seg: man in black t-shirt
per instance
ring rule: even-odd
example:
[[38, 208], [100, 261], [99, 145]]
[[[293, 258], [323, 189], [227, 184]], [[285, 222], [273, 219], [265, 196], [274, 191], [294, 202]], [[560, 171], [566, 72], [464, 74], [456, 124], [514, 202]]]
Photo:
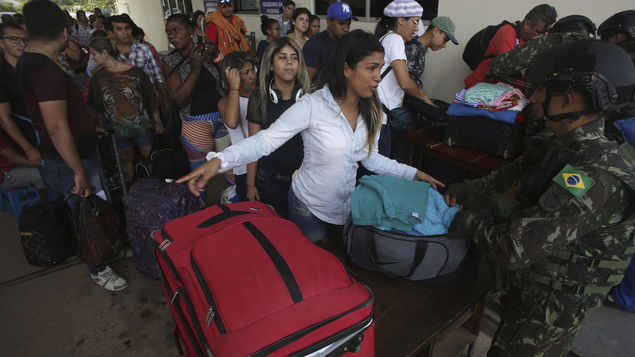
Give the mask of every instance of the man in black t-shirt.
[[21, 26], [16, 23], [4, 23], [0, 25], [0, 47], [4, 56], [0, 60], [0, 124], [5, 131], [10, 137], [24, 152], [27, 158], [29, 166], [34, 167], [40, 165], [40, 154], [37, 148], [37, 137], [32, 126], [21, 94], [17, 84], [15, 69], [18, 60], [28, 43], [28, 37], [26, 32]]
[[[30, 42], [18, 62], [16, 67], [18, 80], [29, 115], [40, 135], [41, 165], [39, 169], [47, 191], [48, 200], [63, 207], [65, 201], [73, 209], [80, 196], [88, 196], [91, 192], [91, 185], [97, 190], [101, 188], [99, 176], [99, 160], [96, 155], [96, 143], [97, 135], [95, 125], [82, 101], [81, 93], [73, 80], [62, 70], [54, 59], [67, 46], [69, 39], [69, 30], [66, 26], [65, 14], [55, 3], [47, 1], [31, 1], [24, 6], [23, 11], [28, 32], [30, 36]], [[93, 282], [109, 291], [117, 291], [127, 288], [127, 282], [106, 265], [89, 267]]]
[[321, 88], [326, 82], [326, 71], [334, 57], [338, 41], [349, 32], [351, 19], [357, 20], [357, 18], [352, 16], [352, 12], [349, 5], [340, 1], [338, 1], [331, 4], [327, 10], [327, 29], [307, 41], [303, 48], [303, 54], [306, 64], [309, 77], [313, 83], [317, 83]]

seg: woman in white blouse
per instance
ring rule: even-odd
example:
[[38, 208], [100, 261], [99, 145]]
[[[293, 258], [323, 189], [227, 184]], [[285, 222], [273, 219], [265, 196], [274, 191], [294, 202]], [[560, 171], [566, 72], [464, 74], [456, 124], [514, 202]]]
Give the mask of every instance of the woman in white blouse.
[[301, 167], [295, 172], [289, 196], [290, 217], [312, 241], [324, 239], [328, 225], [343, 225], [350, 214], [350, 201], [353, 190], [359, 161], [369, 170], [376, 173], [429, 182], [435, 188], [443, 184], [420, 170], [397, 162], [378, 154], [377, 149], [378, 132], [381, 125], [381, 105], [376, 93], [380, 79], [380, 69], [383, 64], [383, 48], [373, 35], [356, 29], [342, 38], [329, 72], [328, 85], [312, 94], [304, 96], [284, 113], [268, 128], [234, 146], [230, 146], [221, 153], [211, 152], [207, 155], [209, 161], [176, 182], [187, 182], [191, 191], [196, 195], [204, 189], [207, 181], [216, 174], [253, 161], [272, 152], [296, 134], [301, 133], [304, 145], [304, 159]]

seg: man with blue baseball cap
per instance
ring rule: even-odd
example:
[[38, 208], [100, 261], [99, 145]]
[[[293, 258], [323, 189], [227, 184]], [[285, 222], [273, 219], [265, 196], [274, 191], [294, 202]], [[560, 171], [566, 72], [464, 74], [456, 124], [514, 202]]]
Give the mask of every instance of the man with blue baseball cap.
[[327, 29], [312, 38], [304, 45], [303, 52], [309, 76], [312, 82], [316, 83], [321, 87], [326, 81], [326, 70], [329, 64], [333, 59], [338, 42], [343, 36], [349, 32], [351, 19], [358, 20], [352, 13], [350, 6], [346, 3], [341, 1], [336, 1], [329, 6], [327, 10]]

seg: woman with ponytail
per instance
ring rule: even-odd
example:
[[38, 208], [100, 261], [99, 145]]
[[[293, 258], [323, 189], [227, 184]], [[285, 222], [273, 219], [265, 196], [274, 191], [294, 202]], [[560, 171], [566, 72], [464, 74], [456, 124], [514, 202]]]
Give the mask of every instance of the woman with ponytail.
[[278, 21], [274, 19], [270, 18], [265, 15], [261, 15], [261, 30], [266, 39], [259, 42], [256, 53], [258, 60], [262, 60], [264, 53], [271, 42], [276, 38], [281, 37], [282, 29]]
[[394, 0], [384, 8], [382, 17], [376, 28], [375, 35], [385, 49], [384, 64], [381, 69], [382, 79], [378, 89], [378, 95], [384, 107], [385, 114], [383, 124], [391, 124], [383, 127], [380, 144], [380, 152], [393, 158], [400, 162], [406, 162], [409, 158], [410, 144], [403, 139], [400, 134], [405, 131], [413, 128], [415, 120], [411, 113], [402, 107], [402, 103], [405, 93], [434, 105], [423, 89], [419, 88], [410, 76], [407, 67], [407, 58], [405, 50], [405, 42], [412, 40], [417, 30], [423, 9], [419, 3], [413, 0]]

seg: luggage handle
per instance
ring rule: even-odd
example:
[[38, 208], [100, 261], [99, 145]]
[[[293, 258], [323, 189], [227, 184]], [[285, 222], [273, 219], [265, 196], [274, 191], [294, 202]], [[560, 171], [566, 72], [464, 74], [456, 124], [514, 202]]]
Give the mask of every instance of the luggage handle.
[[204, 228], [212, 226], [230, 218], [242, 215], [253, 215], [253, 213], [247, 212], [235, 211], [231, 211], [229, 212], [224, 212], [208, 219], [199, 224], [196, 228]]
[[347, 353], [356, 353], [360, 351], [362, 347], [362, 342], [365, 338], [364, 334], [365, 330], [363, 330], [341, 346], [326, 355], [325, 357], [338, 357], [342, 356]]
[[212, 217], [207, 219], [198, 225], [196, 228], [204, 228], [215, 225], [223, 221], [231, 218], [236, 216], [245, 215], [251, 215], [256, 213], [241, 211], [232, 211], [228, 209], [225, 205], [217, 205], [223, 212]]

